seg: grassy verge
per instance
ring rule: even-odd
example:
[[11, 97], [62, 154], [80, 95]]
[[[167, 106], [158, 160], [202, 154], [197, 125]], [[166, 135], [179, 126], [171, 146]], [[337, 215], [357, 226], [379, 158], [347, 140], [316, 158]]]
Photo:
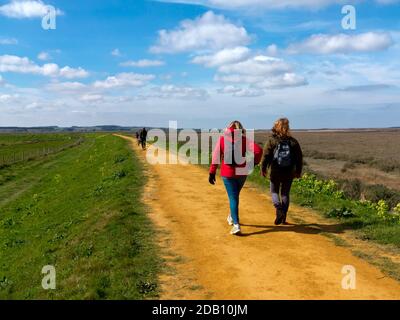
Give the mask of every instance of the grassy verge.
[[[153, 241], [153, 230], [143, 205], [140, 201], [145, 179], [142, 173], [142, 167], [124, 140], [110, 135], [88, 135], [82, 144], [72, 149], [68, 149], [46, 159], [19, 164], [3, 169], [0, 174], [7, 174], [10, 178], [0, 186], [0, 194], [7, 195], [18, 193], [16, 197], [0, 205], [0, 298], [5, 299], [140, 299], [157, 297], [157, 273], [159, 269], [158, 253]], [[53, 265], [56, 270], [56, 278], [57, 286], [55, 290], [44, 290], [41, 285], [43, 275], [41, 271], [44, 265]], [[20, 186], [23, 190], [18, 194]]]

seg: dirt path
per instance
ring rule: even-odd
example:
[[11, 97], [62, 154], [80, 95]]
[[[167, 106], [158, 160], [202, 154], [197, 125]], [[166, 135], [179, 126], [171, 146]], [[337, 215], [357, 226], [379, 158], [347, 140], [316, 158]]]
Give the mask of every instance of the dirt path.
[[[400, 284], [384, 275], [375, 267], [352, 255], [348, 249], [334, 245], [333, 241], [319, 234], [321, 232], [331, 232], [335, 230], [334, 225], [325, 224], [277, 226], [273, 225], [274, 211], [268, 196], [249, 186], [244, 187], [241, 197], [240, 209], [243, 237], [230, 236], [226, 219], [228, 212], [228, 201], [221, 179], [217, 178], [217, 185], [213, 186], [208, 184], [206, 172], [202, 168], [191, 165], [147, 165], [150, 173], [145, 199], [150, 208], [150, 215], [159, 230], [161, 244], [166, 252], [166, 260], [171, 268], [161, 276], [163, 299], [400, 299]], [[356, 271], [356, 290], [343, 290], [341, 283], [344, 276], [341, 272], [344, 265], [354, 266]], [[136, 141], [132, 138], [126, 138], [131, 140], [138, 155], [144, 159], [145, 153], [136, 147]], [[304, 209], [292, 207], [292, 211], [299, 212]]]

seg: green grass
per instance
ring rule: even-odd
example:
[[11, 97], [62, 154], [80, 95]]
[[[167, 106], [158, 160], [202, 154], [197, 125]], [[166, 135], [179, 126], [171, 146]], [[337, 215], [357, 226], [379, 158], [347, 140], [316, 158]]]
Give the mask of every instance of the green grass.
[[74, 133], [60, 133], [58, 134], [0, 134], [0, 166], [6, 165], [21, 161], [42, 157], [50, 153], [55, 153], [74, 145], [78, 144], [82, 139], [82, 135]]
[[[9, 176], [0, 185], [0, 195], [7, 197], [7, 201], [0, 202], [0, 299], [132, 299], [155, 298], [158, 293], [157, 274], [160, 267], [160, 261], [153, 237], [153, 228], [145, 212], [145, 207], [140, 201], [145, 181], [142, 165], [129, 148], [125, 140], [110, 135], [86, 135], [84, 142], [80, 145], [42, 159], [13, 165], [0, 170], [0, 177]], [[41, 286], [42, 277], [41, 270], [44, 265], [54, 265], [57, 273], [57, 290], [44, 290]]]

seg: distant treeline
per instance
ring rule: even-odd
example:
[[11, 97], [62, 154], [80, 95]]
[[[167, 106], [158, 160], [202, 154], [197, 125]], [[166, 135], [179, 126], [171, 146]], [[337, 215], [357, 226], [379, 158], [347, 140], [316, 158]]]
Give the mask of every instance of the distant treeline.
[[78, 126], [66, 127], [51, 126], [43, 127], [0, 127], [0, 133], [48, 133], [69, 132], [101, 132], [105, 131], [107, 132], [130, 131], [135, 131], [141, 128], [137, 127], [128, 127], [109, 125], [102, 126], [94, 126], [82, 127]]

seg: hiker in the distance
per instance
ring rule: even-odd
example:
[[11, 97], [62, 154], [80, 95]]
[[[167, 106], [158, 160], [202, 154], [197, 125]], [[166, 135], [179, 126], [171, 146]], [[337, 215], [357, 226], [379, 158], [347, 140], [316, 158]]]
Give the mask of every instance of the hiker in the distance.
[[275, 122], [272, 130], [272, 134], [266, 144], [264, 150], [263, 158], [261, 164], [261, 170], [262, 176], [266, 177], [269, 168], [270, 187], [273, 204], [276, 209], [276, 216], [275, 225], [283, 224], [287, 224], [286, 220], [290, 199], [290, 191], [294, 178], [301, 178], [303, 165], [303, 155], [300, 145], [296, 139], [292, 137], [290, 130], [289, 121], [287, 118], [281, 118]]
[[140, 136], [140, 132], [138, 131], [136, 131], [136, 137], [138, 145], [138, 146], [141, 145]]
[[146, 129], [147, 128], [143, 128], [140, 133], [140, 139], [143, 151], [144, 150], [146, 149], [147, 132], [148, 133]]
[[220, 137], [213, 152], [212, 162], [210, 167], [209, 176], [209, 183], [214, 185], [216, 181], [216, 172], [219, 164], [221, 163], [221, 175], [228, 195], [230, 207], [230, 213], [227, 219], [229, 225], [233, 226], [231, 234], [235, 235], [240, 234], [239, 207], [239, 199], [240, 193], [246, 181], [247, 176], [249, 173], [249, 166], [246, 162], [246, 153], [251, 153], [254, 157], [254, 166], [260, 162], [262, 155], [262, 148], [255, 143], [246, 138], [246, 132], [240, 121], [233, 121], [225, 130], [224, 134]]

